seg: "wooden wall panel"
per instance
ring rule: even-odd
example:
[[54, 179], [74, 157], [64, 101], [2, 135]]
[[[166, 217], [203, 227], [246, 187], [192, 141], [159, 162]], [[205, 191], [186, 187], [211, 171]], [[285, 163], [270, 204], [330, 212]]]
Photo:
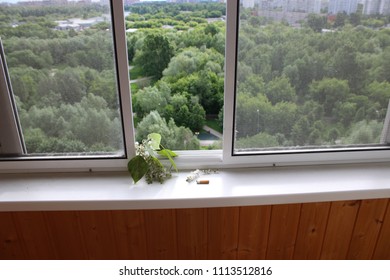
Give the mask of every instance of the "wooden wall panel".
[[145, 210], [144, 212], [146, 233], [147, 239], [147, 247], [148, 255], [149, 259], [177, 259], [177, 244], [176, 223], [176, 219], [175, 210], [169, 209], [162, 210]]
[[117, 259], [118, 253], [117, 255], [115, 235], [113, 231], [113, 226], [111, 218], [110, 211], [81, 211], [79, 213], [80, 225], [88, 255], [89, 259]]
[[118, 253], [117, 258], [120, 259], [147, 259], [147, 244], [145, 226], [143, 211], [137, 210], [133, 211], [111, 211], [112, 218], [113, 224], [113, 230], [115, 235], [115, 239], [117, 244], [116, 248]]
[[268, 259], [292, 259], [294, 251], [297, 232], [299, 221], [300, 216], [301, 204], [290, 204], [286, 205], [278, 205], [272, 206], [271, 220], [269, 232], [268, 245], [266, 257]]
[[47, 227], [47, 223], [44, 216], [42, 212], [17, 212], [13, 214], [15, 222], [16, 228], [24, 244], [26, 251], [27, 256], [33, 256], [34, 259], [57, 259], [57, 256], [55, 252], [55, 247], [49, 235]]
[[373, 200], [330, 202], [265, 206], [257, 206], [193, 209], [101, 211], [25, 212], [0, 212], [0, 259], [173, 259], [342, 259], [390, 259], [390, 199], [375, 199]]
[[252, 206], [248, 207], [241, 207], [240, 210], [239, 233], [238, 252], [237, 259], [265, 259], [266, 255], [267, 246], [269, 229], [271, 212], [271, 206]]
[[346, 258], [351, 238], [360, 204], [360, 201], [341, 201], [339, 202], [332, 202], [324, 241], [322, 249], [320, 259], [344, 259]]
[[15, 225], [12, 217], [12, 213], [6, 212], [0, 212], [0, 259], [24, 259], [30, 257], [25, 254], [22, 248], [21, 241], [17, 233]]
[[366, 200], [362, 201], [360, 207], [354, 231], [352, 236], [348, 254], [346, 259], [362, 259], [364, 260], [371, 259], [377, 242], [379, 233], [382, 226], [384, 217], [387, 207], [388, 203], [388, 199], [379, 199], [375, 200]]
[[[54, 245], [59, 259], [87, 259], [88, 257], [85, 247], [85, 243], [83, 238], [81, 232], [79, 225], [79, 213], [75, 211], [70, 212], [46, 212], [44, 213], [51, 241]], [[30, 257], [34, 259], [37, 257]], [[34, 213], [32, 212], [26, 212], [29, 213]]]
[[208, 259], [236, 259], [237, 257], [238, 240], [239, 218], [240, 212], [238, 207], [232, 207], [228, 208], [208, 208]]
[[207, 234], [208, 230], [207, 215], [207, 209], [176, 209], [177, 228], [178, 250], [178, 259], [207, 259]]
[[376, 248], [373, 257], [373, 259], [383, 259], [390, 260], [390, 200], [389, 202], [386, 214], [383, 222], [379, 237], [377, 241]]
[[301, 214], [297, 237], [294, 253], [294, 259], [318, 259], [320, 256], [326, 228], [331, 204], [328, 202], [323, 203], [311, 203], [302, 205]]

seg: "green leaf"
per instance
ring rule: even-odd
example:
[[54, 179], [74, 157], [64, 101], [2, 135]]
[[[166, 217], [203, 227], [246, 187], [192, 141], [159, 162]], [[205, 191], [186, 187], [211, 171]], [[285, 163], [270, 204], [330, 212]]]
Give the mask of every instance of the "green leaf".
[[147, 172], [149, 168], [148, 164], [142, 156], [137, 155], [128, 162], [128, 170], [130, 174], [133, 179], [134, 183], [137, 183]]
[[171, 164], [174, 168], [176, 171], [177, 173], [178, 171], [177, 167], [173, 159], [173, 157], [177, 156], [177, 154], [172, 151], [168, 149], [165, 149], [161, 150], [157, 153], [168, 158]]
[[157, 133], [152, 133], [148, 135], [148, 138], [151, 142], [150, 147], [151, 145], [152, 149], [157, 150], [159, 149], [161, 140], [161, 135]]
[[172, 157], [174, 157], [179, 156], [176, 153], [168, 149], [162, 149], [157, 153], [163, 156], [169, 157], [168, 156], [168, 155]]

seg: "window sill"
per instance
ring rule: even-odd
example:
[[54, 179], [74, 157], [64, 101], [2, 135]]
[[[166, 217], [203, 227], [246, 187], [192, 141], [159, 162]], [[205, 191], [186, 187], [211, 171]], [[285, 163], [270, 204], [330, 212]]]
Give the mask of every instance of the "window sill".
[[163, 184], [156, 184], [148, 185], [142, 181], [134, 185], [127, 173], [81, 173], [45, 174], [0, 174], [0, 211], [90, 210], [143, 209], [215, 207], [297, 203], [328, 201], [382, 198], [390, 198], [390, 163], [382, 164], [334, 166], [228, 169], [222, 170], [217, 174], [207, 175], [201, 177], [210, 181], [209, 185], [199, 185], [195, 182], [187, 183], [185, 179], [189, 172], [180, 172]]

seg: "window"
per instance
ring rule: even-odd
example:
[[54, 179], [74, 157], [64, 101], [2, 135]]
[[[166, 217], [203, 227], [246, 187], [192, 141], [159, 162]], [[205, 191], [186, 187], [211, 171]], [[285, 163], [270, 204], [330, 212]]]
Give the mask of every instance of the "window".
[[231, 1], [228, 19], [235, 18], [231, 23], [231, 33], [227, 56], [235, 59], [227, 59], [227, 89], [228, 111], [225, 124], [230, 126], [232, 130], [225, 146], [225, 158], [233, 162], [255, 162], [270, 165], [297, 162], [324, 162], [389, 158], [388, 123], [384, 121], [389, 118], [388, 106], [390, 97], [390, 85], [387, 72], [389, 45], [383, 41], [384, 37], [389, 38], [389, 29], [385, 27], [389, 11], [381, 11], [382, 29], [374, 28], [370, 23], [373, 17], [355, 9], [345, 10], [345, 6], [339, 4], [330, 9], [336, 0], [321, 6], [321, 1], [243, 1], [239, 6], [236, 1]]
[[390, 56], [390, 29], [386, 28], [388, 11], [378, 11], [376, 18], [359, 5], [356, 10], [344, 11], [344, 6], [324, 1], [194, 1], [187, 3], [160, 3], [123, 1], [37, 1], [23, 2], [4, 0], [0, 2], [0, 33], [4, 45], [2, 59], [2, 96], [8, 98], [0, 106], [7, 106], [5, 126], [1, 127], [14, 146], [2, 155], [0, 169], [35, 168], [35, 159], [41, 159], [37, 168], [98, 169], [123, 169], [134, 152], [134, 141], [139, 141], [152, 131], [162, 134], [166, 147], [181, 151], [178, 163], [181, 167], [264, 165], [306, 164], [338, 162], [387, 161], [389, 157], [389, 114], [390, 85], [388, 63]]
[[41, 160], [38, 168], [57, 168], [62, 167], [86, 170], [102, 166], [116, 168], [124, 165], [129, 154], [133, 154], [132, 126], [126, 53], [126, 42], [124, 36], [123, 6], [117, 1], [58, 1], [16, 1], [0, 0], [1, 72], [2, 121], [1, 126], [1, 164], [7, 170], [16, 168], [35, 169], [36, 159]]
[[177, 150], [210, 150], [221, 149], [223, 108], [224, 80], [225, 24], [226, 4], [221, 1], [169, 1], [156, 3], [144, 2], [125, 6], [127, 34], [131, 84], [136, 136], [138, 142], [152, 132], [157, 132], [161, 134], [165, 146]]

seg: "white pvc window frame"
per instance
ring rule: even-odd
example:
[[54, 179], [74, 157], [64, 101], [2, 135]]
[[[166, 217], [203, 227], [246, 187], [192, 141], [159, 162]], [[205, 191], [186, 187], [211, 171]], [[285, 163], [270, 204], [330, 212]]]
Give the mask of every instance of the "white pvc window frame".
[[[235, 106], [236, 71], [239, 28], [239, 10], [240, 0], [227, 0], [227, 22], [225, 62], [225, 92], [224, 115], [223, 164], [227, 166], [277, 166], [300, 165], [312, 165], [325, 164], [348, 163], [383, 162], [390, 161], [390, 146], [386, 146], [362, 148], [350, 147], [352, 148], [328, 149], [298, 150], [292, 151], [280, 151], [252, 154], [254, 153], [241, 153], [239, 154], [234, 152], [234, 134], [235, 126], [234, 122]], [[388, 139], [383, 143], [390, 143]], [[388, 132], [386, 137], [390, 137]]]
[[0, 114], [0, 156], [20, 156], [25, 154], [26, 150], [20, 124], [12, 89], [5, 56], [1, 38], [0, 39], [0, 107], [1, 105]]
[[[178, 151], [179, 157], [175, 159], [179, 169], [209, 168], [225, 168], [274, 166], [309, 165], [348, 163], [390, 162], [390, 148], [381, 147], [364, 150], [353, 148], [349, 150], [327, 150], [297, 151], [282, 153], [272, 153], [253, 155], [234, 155], [233, 151], [234, 135], [234, 128], [236, 65], [237, 44], [238, 36], [239, 0], [226, 0], [227, 7], [225, 65], [224, 127], [223, 136], [223, 150], [203, 151]], [[120, 94], [126, 157], [115, 159], [100, 158], [86, 159], [78, 157], [61, 160], [46, 157], [39, 160], [31, 160], [0, 161], [0, 172], [26, 172], [33, 171], [54, 172], [117, 171], [126, 171], [127, 161], [135, 155], [135, 138], [128, 72], [125, 24], [123, 9], [123, 1], [111, 0], [113, 32], [115, 44], [117, 64], [118, 85]]]
[[59, 159], [54, 157], [43, 157], [39, 158], [35, 157], [31, 159], [22, 157], [12, 160], [3, 157], [0, 162], [0, 172], [19, 172], [23, 169], [23, 172], [36, 171], [55, 171], [78, 172], [108, 170], [123, 170], [127, 165], [128, 160], [135, 155], [135, 147], [131, 100], [127, 58], [127, 47], [125, 33], [125, 23], [123, 5], [123, 1], [117, 0], [110, 0], [111, 10], [113, 37], [113, 41], [115, 52], [117, 75], [117, 80], [120, 103], [120, 108], [122, 115], [122, 126], [124, 142], [124, 157], [101, 156], [87, 157], [71, 156]]

